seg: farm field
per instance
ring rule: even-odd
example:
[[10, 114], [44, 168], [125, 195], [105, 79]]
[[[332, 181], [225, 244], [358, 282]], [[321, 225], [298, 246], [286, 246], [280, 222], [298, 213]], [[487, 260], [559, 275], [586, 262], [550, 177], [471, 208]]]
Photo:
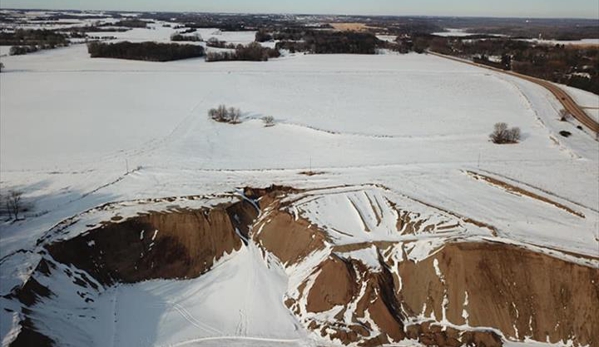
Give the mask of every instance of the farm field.
[[[206, 62], [201, 58], [162, 63], [90, 58], [84, 43], [26, 55], [0, 57], [5, 67], [0, 75], [0, 162], [2, 193], [17, 189], [33, 206], [24, 220], [1, 224], [0, 263], [0, 335], [8, 346], [23, 328], [22, 301], [5, 297], [32, 278], [54, 293], [31, 304], [28, 317], [38, 331], [60, 345], [119, 346], [330, 346], [376, 341], [386, 345], [420, 345], [405, 327], [434, 322], [457, 331], [491, 330], [508, 346], [591, 345], [599, 342], [597, 332], [582, 329], [597, 322], [591, 312], [599, 303], [589, 295], [596, 289], [599, 241], [599, 145], [594, 135], [577, 127], [576, 120], [560, 121], [561, 104], [551, 93], [530, 81], [427, 54], [330, 55], [286, 54], [266, 62]], [[544, 280], [556, 282], [546, 296], [528, 304], [526, 290], [507, 289], [512, 307], [485, 308], [483, 290], [490, 288], [477, 274], [484, 264], [501, 263], [506, 270], [520, 267], [519, 259], [531, 259], [526, 270], [534, 279], [492, 269], [487, 273], [537, 290]], [[173, 30], [157, 24], [154, 30], [137, 29], [115, 34], [113, 41], [168, 41]], [[496, 145], [488, 137], [498, 121], [520, 128], [522, 136], [518, 144]], [[220, 105], [241, 109], [240, 124], [218, 123], [208, 117], [209, 110]], [[256, 34], [201, 29], [204, 40], [213, 35], [229, 42], [248, 44]], [[561, 287], [574, 292], [566, 314], [547, 319]], [[392, 307], [377, 296], [388, 285], [397, 301], [404, 297], [400, 321], [387, 319]], [[110, 271], [88, 265], [81, 253], [100, 263], [104, 253], [125, 258]], [[581, 106], [592, 107], [593, 95], [565, 88]], [[206, 236], [198, 247], [188, 245], [207, 224], [220, 236]], [[186, 254], [194, 272], [182, 269], [168, 254]], [[333, 274], [347, 270], [361, 284], [354, 288]], [[430, 298], [419, 297], [422, 286], [430, 288]], [[486, 319], [492, 315], [503, 317], [495, 323]], [[272, 116], [272, 124], [265, 124], [263, 117]], [[50, 270], [39, 270], [42, 259]], [[133, 251], [138, 259], [125, 262]], [[420, 278], [413, 287], [406, 280]], [[307, 245], [298, 251], [292, 243]], [[203, 261], [192, 260], [211, 252]], [[575, 273], [577, 283], [566, 276]]]

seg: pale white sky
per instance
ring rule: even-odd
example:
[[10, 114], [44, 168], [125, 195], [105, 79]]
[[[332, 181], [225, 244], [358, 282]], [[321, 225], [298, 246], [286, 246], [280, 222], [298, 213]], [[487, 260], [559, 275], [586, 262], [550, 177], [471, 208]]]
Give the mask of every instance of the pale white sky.
[[153, 0], [1, 0], [0, 7], [5, 8], [75, 9], [92, 10], [162, 11], [226, 12], [275, 13], [353, 14], [456, 16], [528, 17], [590, 18], [599, 20], [599, 0], [436, 0], [300, 0]]

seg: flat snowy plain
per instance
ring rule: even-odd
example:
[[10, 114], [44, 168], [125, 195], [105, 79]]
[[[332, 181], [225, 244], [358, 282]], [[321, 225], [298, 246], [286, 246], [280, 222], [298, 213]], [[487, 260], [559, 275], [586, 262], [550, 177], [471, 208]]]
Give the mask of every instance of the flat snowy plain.
[[[0, 256], [5, 257], [20, 249], [35, 249], [36, 239], [62, 220], [104, 203], [149, 198], [230, 192], [239, 187], [277, 184], [303, 188], [372, 184], [382, 185], [391, 191], [496, 226], [502, 237], [519, 242], [595, 256], [599, 245], [599, 146], [593, 136], [576, 128], [576, 123], [559, 122], [560, 103], [547, 91], [534, 84], [502, 74], [428, 55], [290, 55], [264, 63], [240, 62], [205, 63], [202, 59], [158, 63], [89, 58], [84, 44], [17, 57], [1, 57], [6, 69], [0, 76], [0, 159], [2, 192], [12, 189], [24, 190], [26, 199], [35, 203], [33, 214], [24, 221], [1, 225]], [[179, 346], [312, 344], [281, 302], [287, 277], [274, 261], [269, 265], [250, 246], [203, 277], [187, 282], [154, 281], [114, 288], [99, 299], [105, 326], [94, 340], [97, 346], [161, 345]], [[0, 265], [3, 295], [26, 277], [37, 258], [30, 254]], [[539, 200], [516, 194], [473, 178], [467, 171], [482, 173], [554, 200], [585, 215], [580, 217]], [[497, 121], [521, 128], [523, 136], [520, 144], [497, 146], [487, 139]], [[236, 126], [209, 121], [206, 111], [221, 104], [241, 108], [244, 122]], [[170, 31], [135, 29], [128, 37], [165, 40]], [[2, 310], [1, 337], [10, 336], [13, 317]], [[241, 298], [235, 288], [253, 285], [256, 290]], [[264, 127], [260, 117], [273, 116], [276, 126]], [[323, 174], [308, 177], [298, 173], [310, 168]], [[231, 304], [217, 311], [211, 305], [217, 301]], [[558, 134], [563, 129], [574, 134], [566, 139]], [[114, 333], [110, 342], [101, 334], [107, 331]], [[200, 289], [204, 293], [201, 300], [192, 298]], [[263, 283], [281, 284], [266, 289]], [[280, 302], [263, 302], [280, 296]]]

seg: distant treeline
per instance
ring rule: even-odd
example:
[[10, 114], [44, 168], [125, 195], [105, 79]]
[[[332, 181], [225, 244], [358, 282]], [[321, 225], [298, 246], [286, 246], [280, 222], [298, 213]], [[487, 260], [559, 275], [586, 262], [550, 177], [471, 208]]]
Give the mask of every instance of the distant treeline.
[[159, 43], [151, 42], [133, 43], [126, 41], [112, 44], [106, 43], [94, 42], [88, 44], [88, 51], [92, 58], [111, 58], [163, 62], [204, 56], [204, 48], [198, 45]]
[[111, 25], [116, 26], [131, 28], [145, 28], [147, 27], [147, 23], [148, 22], [137, 19], [126, 19], [117, 22]]
[[209, 52], [206, 56], [206, 61], [210, 62], [219, 61], [230, 61], [234, 60], [245, 61], [266, 61], [270, 58], [276, 58], [280, 56], [279, 50], [261, 46], [259, 43], [253, 42], [246, 46], [242, 45], [237, 45], [234, 52]]
[[413, 50], [420, 53], [428, 50], [439, 53], [470, 59], [478, 63], [535, 77], [579, 88], [599, 95], [599, 48], [591, 46], [583, 46], [555, 44], [540, 44], [507, 38], [484, 39], [480, 40], [436, 37], [424, 35], [413, 38]]
[[375, 54], [377, 48], [380, 43], [376, 36], [370, 33], [348, 32], [316, 31], [291, 31], [273, 34], [273, 38], [279, 40], [284, 40], [277, 43], [276, 49], [286, 49], [292, 52], [308, 52], [316, 54]]
[[9, 46], [42, 46], [45, 48], [52, 48], [69, 45], [68, 39], [67, 35], [48, 30], [17, 29], [13, 32], [0, 32], [0, 45]]
[[207, 47], [220, 48], [235, 49], [236, 47], [235, 45], [231, 43], [227, 43], [226, 41], [221, 41], [214, 37], [211, 37], [206, 43]]
[[176, 33], [170, 36], [171, 41], [180, 42], [184, 41], [193, 42], [201, 42], [204, 40], [198, 35], [183, 35], [179, 33]]

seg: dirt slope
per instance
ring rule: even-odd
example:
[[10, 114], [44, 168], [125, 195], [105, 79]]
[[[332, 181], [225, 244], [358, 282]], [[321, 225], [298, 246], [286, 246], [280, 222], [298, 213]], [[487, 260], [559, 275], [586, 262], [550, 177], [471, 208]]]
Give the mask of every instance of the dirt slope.
[[[599, 315], [599, 271], [596, 267], [584, 266], [511, 244], [447, 236], [442, 230], [436, 237], [446, 241], [422, 258], [409, 258], [406, 252], [415, 241], [365, 242], [336, 246], [325, 230], [290, 212], [290, 201], [283, 202], [290, 190], [253, 190], [254, 203], [245, 200], [208, 209], [147, 213], [119, 222], [109, 222], [74, 238], [49, 244], [32, 277], [8, 298], [19, 301], [23, 308], [22, 332], [11, 346], [52, 345], [53, 336], [45, 336], [36, 331], [36, 305], [54, 299], [53, 289], [35, 280], [60, 275], [71, 279], [75, 290], [82, 289], [78, 301], [88, 303], [87, 293], [98, 288], [95, 282], [107, 287], [119, 283], [133, 283], [151, 279], [182, 279], [198, 277], [210, 270], [215, 261], [253, 241], [260, 246], [265, 257], [268, 253], [280, 260], [290, 279], [285, 305], [305, 327], [324, 340], [345, 345], [374, 346], [411, 339], [428, 346], [501, 346], [505, 339], [522, 341], [526, 338], [546, 342], [570, 341], [577, 346], [599, 344]], [[397, 226], [399, 233], [410, 221], [404, 219]]]

